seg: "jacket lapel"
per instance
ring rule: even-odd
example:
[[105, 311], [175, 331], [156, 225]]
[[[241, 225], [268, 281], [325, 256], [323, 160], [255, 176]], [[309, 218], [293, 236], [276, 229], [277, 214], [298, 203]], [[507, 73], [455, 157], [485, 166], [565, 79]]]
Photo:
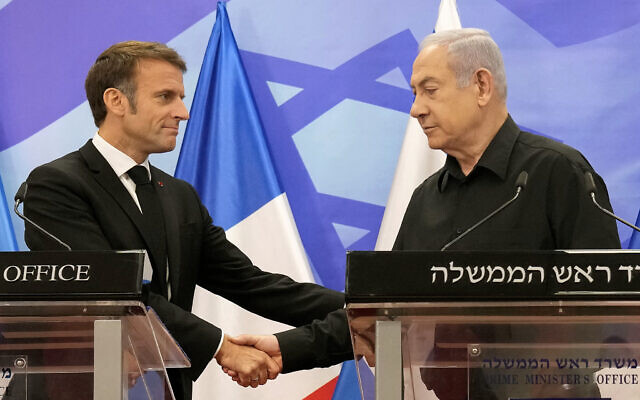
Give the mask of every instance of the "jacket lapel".
[[[96, 182], [105, 189], [105, 190], [123, 210], [130, 219], [144, 241], [146, 250], [150, 252], [151, 260], [158, 260], [161, 255], [152, 253], [150, 249], [152, 248], [150, 239], [155, 232], [148, 232], [141, 213], [131, 196], [106, 160], [104, 158], [93, 145], [90, 139], [79, 151], [82, 156], [85, 160], [89, 169], [93, 172]], [[154, 268], [154, 271], [165, 271], [164, 266], [158, 268]], [[158, 282], [165, 282], [164, 277]], [[161, 284], [166, 289], [166, 285]], [[167, 214], [165, 210], [165, 219]]]
[[152, 182], [159, 197], [164, 219], [166, 236], [167, 255], [169, 267], [169, 277], [173, 298], [177, 295], [179, 286], [179, 267], [180, 249], [179, 226], [177, 215], [174, 210], [175, 204], [171, 197], [171, 189], [167, 182], [163, 181], [162, 177], [163, 173], [155, 167], [151, 166], [151, 175]]

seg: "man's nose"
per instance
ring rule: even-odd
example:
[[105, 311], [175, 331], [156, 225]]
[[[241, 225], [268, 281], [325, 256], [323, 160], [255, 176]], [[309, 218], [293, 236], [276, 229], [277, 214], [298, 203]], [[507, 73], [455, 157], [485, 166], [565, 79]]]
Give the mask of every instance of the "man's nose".
[[415, 118], [417, 118], [422, 115], [423, 115], [427, 112], [424, 111], [425, 106], [419, 103], [417, 97], [412, 104], [410, 111], [410, 115]]
[[174, 118], [178, 119], [179, 120], [188, 120], [189, 118], [189, 113], [183, 101], [179, 99], [179, 103], [176, 107]]

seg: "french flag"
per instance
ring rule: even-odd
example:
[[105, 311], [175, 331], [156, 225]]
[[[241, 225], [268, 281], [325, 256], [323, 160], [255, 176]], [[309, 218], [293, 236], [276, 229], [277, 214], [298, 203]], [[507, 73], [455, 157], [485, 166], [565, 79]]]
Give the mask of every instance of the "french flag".
[[[297, 281], [314, 282], [312, 271], [302, 243], [285, 193], [281, 188], [254, 100], [230, 25], [224, 2], [218, 2], [216, 19], [204, 57], [176, 170], [174, 175], [193, 184], [211, 215], [215, 224], [225, 229], [229, 240], [239, 247], [261, 269], [285, 274]], [[220, 367], [213, 360], [194, 386], [194, 399], [290, 399], [331, 400], [341, 366], [282, 375], [257, 389], [240, 387], [221, 371]], [[274, 333], [290, 327], [251, 314], [225, 299], [199, 288], [196, 292], [193, 310], [199, 316], [219, 326], [230, 336], [246, 333]]]

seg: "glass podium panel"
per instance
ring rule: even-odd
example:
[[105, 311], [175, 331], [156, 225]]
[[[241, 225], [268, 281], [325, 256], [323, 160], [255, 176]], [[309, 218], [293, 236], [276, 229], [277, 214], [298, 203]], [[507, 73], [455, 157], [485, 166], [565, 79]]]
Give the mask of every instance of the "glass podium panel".
[[28, 360], [26, 356], [22, 355], [17, 355], [15, 356], [0, 356], [0, 399], [10, 399], [15, 398], [14, 393], [24, 392], [26, 388], [26, 379], [28, 368]]
[[0, 400], [29, 399], [170, 399], [174, 398], [167, 378], [166, 367], [189, 367], [189, 361], [168, 333], [154, 312], [145, 308], [144, 304], [136, 301], [13, 301], [0, 304]]
[[515, 346], [493, 345], [471, 345], [467, 348], [469, 356], [468, 364], [470, 368], [468, 376], [470, 399], [488, 399], [487, 392], [497, 398], [524, 399], [553, 399], [616, 398], [630, 399], [629, 393], [637, 392], [639, 382], [637, 369], [632, 368], [637, 362], [640, 351], [640, 346], [631, 344], [619, 344], [609, 343], [604, 346], [593, 344], [545, 343]]
[[538, 301], [516, 302], [459, 302], [353, 303], [346, 305], [363, 399], [408, 400], [516, 400], [599, 399], [626, 400], [640, 397], [640, 301]]

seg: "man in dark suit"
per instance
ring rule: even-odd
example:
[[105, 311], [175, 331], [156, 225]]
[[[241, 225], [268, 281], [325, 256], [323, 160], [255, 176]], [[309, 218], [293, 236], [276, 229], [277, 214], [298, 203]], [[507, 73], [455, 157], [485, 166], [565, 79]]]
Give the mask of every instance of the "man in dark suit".
[[[191, 398], [191, 381], [196, 379], [213, 357], [224, 367], [237, 372], [240, 384], [254, 387], [277, 375], [282, 367], [265, 353], [252, 347], [235, 344], [217, 327], [190, 313], [196, 284], [264, 317], [296, 326], [307, 324], [343, 307], [344, 295], [310, 283], [298, 283], [283, 275], [263, 272], [226, 238], [223, 229], [213, 225], [211, 217], [192, 186], [150, 165], [147, 158], [150, 154], [170, 151], [175, 148], [179, 123], [190, 118], [183, 102], [184, 92], [182, 76], [187, 66], [175, 51], [160, 43], [124, 42], [112, 46], [101, 54], [89, 71], [84, 85], [98, 131], [92, 139], [79, 150], [35, 169], [27, 178], [28, 188], [25, 200], [25, 214], [70, 245], [73, 250], [128, 249], [147, 249], [153, 274], [151, 282], [144, 287], [144, 302], [155, 310], [191, 360], [191, 369], [170, 371], [170, 377], [177, 399]], [[25, 241], [31, 250], [59, 249], [59, 245], [26, 224]], [[332, 356], [330, 363], [340, 362], [351, 353], [348, 343], [344, 352]], [[290, 334], [292, 340], [303, 332], [294, 330]]]

